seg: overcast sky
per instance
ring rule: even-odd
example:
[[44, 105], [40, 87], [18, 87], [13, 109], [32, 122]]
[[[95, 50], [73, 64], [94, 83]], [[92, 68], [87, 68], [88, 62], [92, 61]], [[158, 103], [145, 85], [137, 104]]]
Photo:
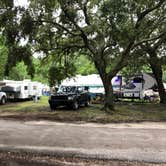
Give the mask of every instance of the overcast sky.
[[17, 6], [26, 6], [28, 4], [28, 0], [14, 0], [14, 4]]

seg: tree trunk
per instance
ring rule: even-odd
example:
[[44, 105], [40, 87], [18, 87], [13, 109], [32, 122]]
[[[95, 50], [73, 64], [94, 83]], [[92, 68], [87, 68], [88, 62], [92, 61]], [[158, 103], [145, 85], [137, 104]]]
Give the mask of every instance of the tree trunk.
[[[103, 110], [109, 113], [110, 113], [115, 110], [114, 107], [114, 100], [113, 89], [111, 81], [113, 77], [113, 75], [111, 76], [110, 72], [109, 75], [106, 71], [106, 67], [105, 63], [107, 63], [102, 59], [96, 59], [94, 62], [97, 69], [101, 78], [104, 88], [105, 92], [104, 101], [104, 105]], [[101, 57], [103, 56], [99, 56], [97, 57]]]
[[150, 55], [150, 62], [151, 68], [152, 70], [158, 85], [159, 94], [160, 98], [160, 103], [166, 104], [166, 92], [165, 92], [163, 83], [162, 78], [163, 73], [162, 70], [162, 66], [160, 60], [160, 58], [159, 60], [155, 52], [153, 52], [153, 55]]
[[107, 112], [109, 113], [115, 110], [114, 105], [114, 100], [113, 89], [111, 81], [111, 77], [110, 76], [106, 74], [105, 76], [101, 78], [102, 80], [105, 92], [104, 104], [104, 108], [103, 109]]

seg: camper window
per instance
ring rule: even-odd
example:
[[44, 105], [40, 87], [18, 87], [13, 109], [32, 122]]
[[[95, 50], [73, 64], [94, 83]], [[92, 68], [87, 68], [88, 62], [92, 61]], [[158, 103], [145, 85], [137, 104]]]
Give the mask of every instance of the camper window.
[[133, 80], [133, 83], [143, 83], [144, 81], [144, 79], [139, 77], [135, 77]]
[[24, 90], [28, 90], [28, 86], [24, 86]]
[[132, 83], [129, 84], [124, 87], [127, 89], [134, 89], [136, 86]]
[[33, 90], [36, 90], [38, 88], [35, 86], [33, 86]]

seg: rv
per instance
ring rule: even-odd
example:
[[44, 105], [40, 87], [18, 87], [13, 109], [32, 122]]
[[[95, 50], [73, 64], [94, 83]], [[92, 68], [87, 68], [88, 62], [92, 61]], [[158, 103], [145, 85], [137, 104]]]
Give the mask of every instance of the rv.
[[6, 93], [8, 99], [15, 99], [13, 100], [22, 99], [32, 99], [34, 97], [40, 98], [42, 94], [42, 84], [38, 82], [33, 82], [30, 80], [17, 81], [9, 80], [4, 80], [2, 81], [4, 84], [1, 88], [2, 91]]
[[126, 84], [126, 85], [122, 91], [123, 97], [124, 98], [135, 98], [142, 99], [149, 95], [148, 93], [147, 93], [150, 88], [152, 92], [153, 90], [153, 89], [157, 87], [157, 83], [155, 79], [152, 74], [143, 73], [141, 74], [130, 78], [130, 80], [128, 84]]

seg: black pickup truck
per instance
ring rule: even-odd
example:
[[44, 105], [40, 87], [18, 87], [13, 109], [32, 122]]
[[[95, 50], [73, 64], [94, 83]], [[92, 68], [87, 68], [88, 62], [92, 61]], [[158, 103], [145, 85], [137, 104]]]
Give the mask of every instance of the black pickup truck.
[[88, 106], [90, 102], [90, 96], [88, 91], [88, 87], [80, 86], [61, 86], [57, 92], [53, 95], [50, 96], [49, 101], [48, 100], [51, 110], [57, 109], [55, 108], [61, 106], [66, 106], [76, 110], [77, 109], [78, 109], [80, 105]]

